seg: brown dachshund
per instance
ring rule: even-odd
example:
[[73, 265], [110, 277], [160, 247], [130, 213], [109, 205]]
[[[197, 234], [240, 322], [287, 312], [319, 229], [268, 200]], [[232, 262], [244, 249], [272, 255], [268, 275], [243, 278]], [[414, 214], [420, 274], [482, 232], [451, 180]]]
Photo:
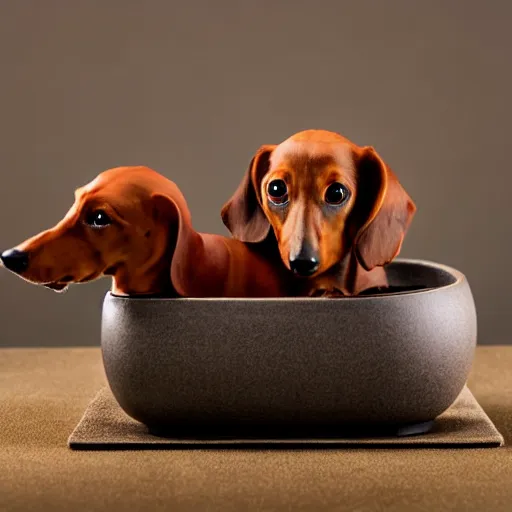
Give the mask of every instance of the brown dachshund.
[[321, 130], [307, 130], [296, 134], [278, 145], [264, 145], [256, 153], [243, 180], [230, 200], [223, 206], [221, 214], [224, 223], [237, 240], [256, 243], [274, 239], [283, 262], [295, 275], [304, 279], [297, 279], [299, 295], [357, 295], [365, 290], [387, 286], [386, 274], [383, 267], [399, 254], [404, 237], [416, 210], [416, 206], [400, 184], [394, 174], [372, 147], [359, 147], [337, 133]]
[[63, 219], [55, 226], [2, 253], [0, 257], [5, 267], [32, 283], [40, 284], [57, 291], [63, 291], [69, 284], [88, 282], [107, 274], [113, 277], [112, 292], [119, 295], [155, 295], [193, 297], [251, 297], [280, 296], [285, 294], [288, 271], [271, 264], [254, 249], [239, 241], [218, 235], [197, 233], [192, 227], [190, 214], [185, 198], [174, 183], [151, 169], [142, 166], [115, 168], [104, 172], [87, 185], [76, 190], [74, 203]]

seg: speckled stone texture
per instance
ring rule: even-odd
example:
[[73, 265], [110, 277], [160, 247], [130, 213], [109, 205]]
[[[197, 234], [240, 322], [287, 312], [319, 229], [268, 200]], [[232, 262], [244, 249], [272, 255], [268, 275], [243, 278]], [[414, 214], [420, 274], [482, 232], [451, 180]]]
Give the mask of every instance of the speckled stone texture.
[[425, 261], [398, 260], [387, 267], [391, 286], [427, 286], [425, 290], [385, 295], [334, 299], [313, 298], [264, 299], [140, 299], [105, 296], [102, 321], [102, 350], [106, 375], [114, 396], [127, 414], [154, 429], [169, 428], [221, 433], [254, 428], [281, 431], [300, 428], [312, 432], [319, 429], [363, 427], [389, 429], [433, 420], [452, 404], [464, 387], [472, 362], [476, 343], [476, 313], [472, 295], [466, 278], [455, 269]]

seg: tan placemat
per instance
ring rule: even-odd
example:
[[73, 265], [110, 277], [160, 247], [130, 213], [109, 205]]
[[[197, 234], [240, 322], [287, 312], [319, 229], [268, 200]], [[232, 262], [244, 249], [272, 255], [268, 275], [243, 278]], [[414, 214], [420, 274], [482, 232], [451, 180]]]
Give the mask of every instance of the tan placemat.
[[336, 437], [309, 439], [187, 439], [163, 437], [152, 434], [146, 426], [132, 419], [122, 410], [113, 396], [109, 388], [105, 387], [97, 395], [88, 407], [79, 423], [68, 439], [69, 447], [76, 450], [93, 449], [97, 450], [120, 449], [155, 449], [183, 447], [187, 445], [198, 447], [203, 446], [256, 445], [261, 444], [270, 445], [340, 445], [365, 446], [428, 447], [497, 447], [504, 445], [504, 439], [478, 403], [469, 389], [465, 387], [453, 405], [436, 419], [431, 430], [424, 434], [400, 437]]

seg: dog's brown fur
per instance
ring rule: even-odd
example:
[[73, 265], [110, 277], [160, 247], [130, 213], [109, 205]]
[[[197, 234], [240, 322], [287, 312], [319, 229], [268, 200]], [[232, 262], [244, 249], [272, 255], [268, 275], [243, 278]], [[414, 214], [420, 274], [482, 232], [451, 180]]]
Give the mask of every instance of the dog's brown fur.
[[[19, 275], [24, 279], [60, 291], [72, 283], [91, 281], [104, 275], [111, 275], [113, 279], [112, 292], [118, 295], [155, 295], [194, 297], [250, 297], [281, 296], [286, 293], [286, 269], [271, 264], [254, 249], [239, 241], [214, 234], [197, 233], [192, 227], [190, 213], [185, 199], [175, 183], [149, 168], [140, 166], [115, 168], [104, 172], [91, 182], [75, 192], [75, 202], [62, 220], [55, 226], [21, 243], [15, 248], [29, 254], [29, 267]], [[101, 228], [89, 226], [86, 221], [90, 214], [99, 210], [104, 211], [113, 222], [109, 225]]]
[[[383, 266], [391, 261], [399, 254], [404, 237], [416, 210], [416, 206], [391, 170], [372, 147], [359, 147], [337, 133], [321, 130], [307, 130], [296, 134], [278, 145], [263, 145], [253, 158], [243, 180], [232, 197], [222, 208], [221, 215], [224, 223], [237, 239], [248, 242], [259, 243], [274, 235], [282, 261], [290, 270], [290, 259], [296, 257], [305, 243], [314, 250], [319, 262], [318, 270], [308, 278], [297, 278], [302, 294], [355, 295], [369, 288], [388, 286]], [[266, 187], [274, 179], [284, 179], [288, 188], [288, 204], [278, 208], [269, 201]], [[327, 187], [334, 182], [342, 183], [350, 193], [346, 203], [334, 208], [325, 204], [324, 195]]]

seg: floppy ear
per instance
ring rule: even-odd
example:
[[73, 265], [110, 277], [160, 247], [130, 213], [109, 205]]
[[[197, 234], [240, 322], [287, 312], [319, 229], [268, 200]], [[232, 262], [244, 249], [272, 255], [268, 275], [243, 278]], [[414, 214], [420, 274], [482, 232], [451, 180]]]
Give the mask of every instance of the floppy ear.
[[171, 283], [178, 294], [184, 297], [192, 295], [194, 287], [200, 283], [195, 282], [194, 264], [198, 263], [196, 257], [203, 249], [201, 236], [193, 230], [190, 212], [184, 198], [161, 193], [156, 193], [151, 196], [154, 215], [158, 222], [168, 226], [167, 235], [169, 239], [167, 243], [171, 245], [170, 250], [171, 254], [170, 273]]
[[260, 188], [262, 180], [269, 169], [271, 152], [275, 149], [276, 145], [263, 145], [255, 154], [243, 179], [238, 188], [230, 199], [224, 205], [221, 210], [221, 215], [223, 222], [235, 238], [244, 242], [262, 242], [267, 236], [270, 229], [270, 224], [261, 207], [261, 199]]
[[377, 266], [382, 266], [390, 262], [399, 254], [405, 235], [417, 208], [412, 200], [403, 188], [395, 175], [372, 147], [365, 147], [357, 162], [358, 199], [354, 208], [363, 222], [355, 237], [354, 246], [356, 257], [367, 272]]

